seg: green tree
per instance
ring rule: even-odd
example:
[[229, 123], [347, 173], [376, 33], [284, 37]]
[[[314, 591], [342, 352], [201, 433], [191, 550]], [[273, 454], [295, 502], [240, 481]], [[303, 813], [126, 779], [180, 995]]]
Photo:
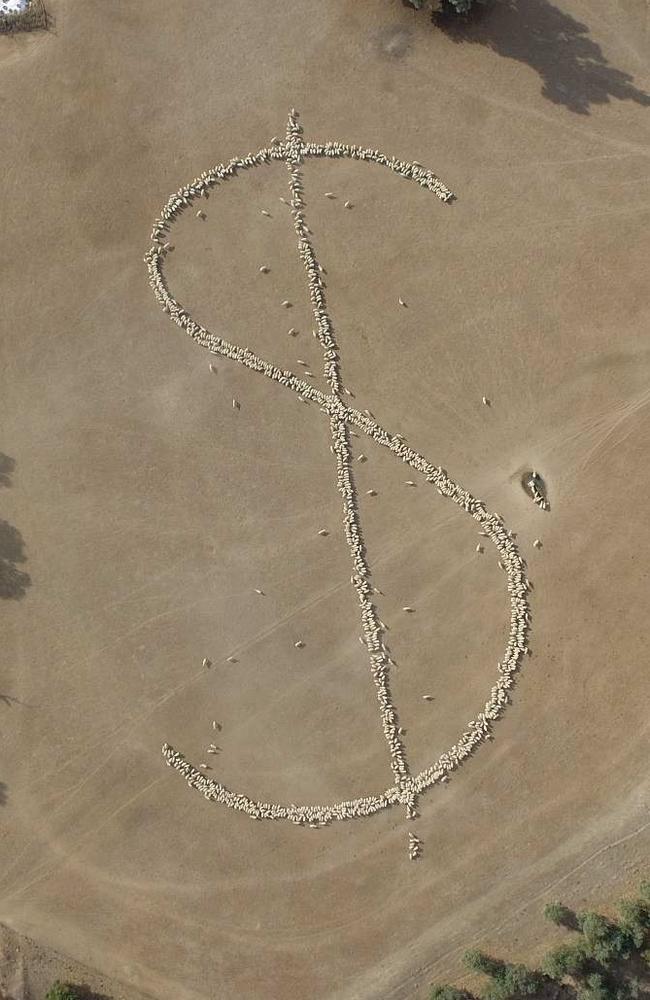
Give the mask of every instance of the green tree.
[[628, 958], [635, 946], [633, 937], [628, 928], [621, 927], [601, 915], [594, 912], [588, 911], [577, 915], [578, 924], [583, 935], [589, 955], [606, 967], [613, 961], [623, 958]]
[[[552, 992], [559, 997], [569, 993], [577, 1000], [640, 1000], [644, 995], [645, 971], [642, 981], [631, 975], [632, 967], [617, 963], [634, 955], [650, 967], [650, 882], [641, 883], [638, 898], [620, 901], [621, 921], [617, 923], [596, 912], [586, 911], [575, 915], [560, 903], [550, 903], [545, 909], [545, 916], [555, 923], [577, 925], [582, 935], [572, 935], [568, 941], [553, 949], [543, 958], [541, 971], [528, 969], [525, 965], [503, 962], [478, 949], [470, 949], [463, 954], [464, 967], [488, 977], [488, 983], [482, 995], [482, 1000], [523, 1000], [534, 997], [550, 996]], [[430, 1000], [475, 1000], [472, 994], [447, 984], [433, 988]], [[568, 975], [578, 982], [549, 990], [550, 980], [561, 982]], [[51, 997], [47, 1000], [69, 1000], [68, 995]], [[612, 975], [606, 970], [615, 962]], [[637, 972], [641, 967], [637, 959], [635, 963]]]
[[568, 975], [575, 976], [584, 971], [587, 961], [584, 943], [581, 941], [573, 943], [560, 945], [548, 953], [542, 961], [542, 969], [544, 973], [554, 980], [559, 980]]
[[543, 977], [537, 972], [529, 970], [526, 966], [517, 964], [503, 964], [484, 992], [484, 1000], [508, 1000], [513, 997], [522, 997], [536, 994], [541, 988]]
[[79, 994], [75, 988], [69, 984], [64, 984], [57, 980], [53, 984], [47, 992], [45, 1000], [79, 1000]]
[[546, 905], [544, 909], [544, 918], [558, 925], [562, 925], [567, 926], [571, 924], [573, 920], [573, 913], [569, 908], [556, 901]]
[[458, 989], [448, 984], [443, 984], [438, 986], [434, 987], [430, 995], [430, 1000], [472, 1000], [472, 995], [467, 991]]
[[504, 964], [499, 960], [495, 959], [478, 949], [470, 949], [465, 952], [462, 960], [464, 965], [472, 971], [482, 973], [491, 977], [497, 976]]

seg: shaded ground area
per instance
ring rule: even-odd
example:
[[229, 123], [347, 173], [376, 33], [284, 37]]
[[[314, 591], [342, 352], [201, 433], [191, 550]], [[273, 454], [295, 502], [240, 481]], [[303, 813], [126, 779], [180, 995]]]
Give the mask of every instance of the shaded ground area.
[[4, 520], [0, 520], [0, 598], [7, 600], [23, 598], [31, 582], [29, 574], [18, 568], [18, 564], [26, 562], [25, 545], [20, 531]]
[[[31, 582], [29, 574], [23, 570], [18, 568], [18, 564], [26, 563], [25, 543], [19, 530], [0, 517], [0, 598], [7, 600], [23, 598]], [[11, 478], [15, 468], [15, 460], [6, 455], [0, 453], [0, 486], [7, 488], [11, 486]]]
[[588, 23], [546, 0], [503, 0], [497, 3], [476, 6], [468, 16], [459, 17], [451, 10], [433, 16], [434, 30], [441, 30], [456, 44], [483, 44], [502, 57], [522, 63], [535, 71], [541, 79], [543, 97], [577, 114], [586, 115], [596, 106], [616, 101], [631, 101], [645, 108], [650, 107], [650, 94], [637, 85], [633, 74], [613, 65], [592, 33]]

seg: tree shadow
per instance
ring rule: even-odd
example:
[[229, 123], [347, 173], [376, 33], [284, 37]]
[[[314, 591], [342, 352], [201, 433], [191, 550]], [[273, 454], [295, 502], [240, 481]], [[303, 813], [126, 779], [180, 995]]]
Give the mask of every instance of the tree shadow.
[[[29, 574], [18, 568], [17, 564], [26, 563], [25, 544], [20, 531], [5, 520], [0, 519], [0, 599], [19, 599], [25, 596], [26, 590], [32, 584]], [[15, 467], [15, 460], [0, 452], [0, 485], [7, 488], [11, 487], [11, 477]]]
[[632, 75], [610, 65], [600, 46], [590, 38], [589, 27], [546, 0], [505, 0], [475, 5], [469, 15], [459, 16], [447, 0], [443, 0], [443, 10], [432, 15], [435, 23], [453, 42], [483, 44], [502, 56], [527, 64], [539, 74], [542, 82], [542, 95], [555, 104], [563, 105], [572, 113], [588, 115], [593, 105], [608, 104], [612, 99], [633, 101], [645, 107], [650, 106], [650, 95], [634, 86]]
[[6, 521], [0, 519], [0, 599], [11, 600], [18, 600], [25, 596], [27, 589], [31, 584], [31, 579], [28, 573], [18, 568], [17, 563], [25, 563], [24, 543], [21, 533]]
[[99, 993], [86, 984], [75, 984], [74, 989], [78, 1000], [113, 1000], [113, 998], [103, 993]]
[[15, 467], [15, 460], [5, 454], [0, 452], [0, 486], [8, 488], [11, 486], [11, 476]]
[[7, 791], [7, 786], [5, 782], [0, 781], [0, 806], [6, 805], [8, 796]]
[[560, 925], [571, 931], [579, 932], [579, 926], [576, 911], [568, 907], [564, 907], [564, 914], [560, 923]]
[[626, 984], [636, 983], [636, 996], [633, 1000], [647, 1000], [650, 995], [650, 968], [648, 962], [641, 953], [634, 953], [627, 958], [614, 962], [608, 972], [609, 978], [614, 988], [619, 990], [620, 995], [624, 995]]

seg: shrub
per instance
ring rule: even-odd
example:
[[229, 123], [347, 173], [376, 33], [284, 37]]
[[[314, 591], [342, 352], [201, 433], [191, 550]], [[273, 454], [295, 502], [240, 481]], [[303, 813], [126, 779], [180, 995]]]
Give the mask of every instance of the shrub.
[[587, 962], [587, 958], [583, 941], [559, 946], [547, 954], [542, 961], [542, 968], [545, 974], [553, 979], [558, 980], [568, 975], [575, 976], [584, 971]]
[[610, 988], [601, 974], [593, 973], [587, 977], [584, 987], [577, 992], [578, 1000], [616, 1000], [615, 992]]
[[650, 904], [650, 881], [641, 881], [639, 888], [639, 895], [641, 899]]
[[470, 949], [465, 952], [462, 960], [464, 965], [473, 972], [480, 972], [491, 977], [497, 976], [503, 968], [503, 962], [493, 958], [478, 949]]
[[513, 997], [521, 997], [538, 993], [542, 984], [542, 978], [539, 973], [531, 971], [525, 965], [507, 964], [502, 966], [483, 994], [485, 1000], [508, 1000]]
[[444, 984], [439, 986], [434, 987], [430, 995], [430, 1000], [471, 1000], [471, 994], [466, 991], [458, 989], [448, 984]]
[[482, 993], [483, 1000], [510, 1000], [513, 994], [510, 991], [507, 985], [500, 979], [492, 979], [489, 984]]
[[529, 969], [525, 966], [520, 964], [508, 964], [501, 979], [502, 982], [509, 991], [509, 995], [531, 995], [540, 990], [543, 982], [543, 977], [539, 972]]
[[621, 925], [621, 933], [625, 935], [629, 942], [630, 951], [634, 950], [637, 951], [643, 948], [645, 941], [647, 932], [640, 926], [633, 924], [624, 924]]
[[641, 984], [638, 978], [632, 977], [629, 981], [625, 982], [615, 990], [616, 1000], [638, 1000], [641, 994]]
[[602, 915], [592, 911], [585, 911], [577, 914], [577, 922], [580, 929], [584, 936], [589, 940], [595, 940], [604, 936], [608, 933], [610, 926], [610, 922]]
[[641, 898], [629, 900], [622, 900], [619, 905], [619, 910], [623, 919], [623, 924], [627, 927], [639, 933], [634, 937], [641, 937], [636, 947], [641, 947], [645, 938], [645, 934], [650, 928], [650, 903]]
[[64, 984], [59, 981], [55, 981], [46, 994], [45, 1000], [79, 1000], [79, 994], [75, 988], [69, 984]]
[[546, 905], [544, 909], [544, 918], [558, 925], [570, 925], [573, 921], [573, 913], [569, 908], [556, 901]]

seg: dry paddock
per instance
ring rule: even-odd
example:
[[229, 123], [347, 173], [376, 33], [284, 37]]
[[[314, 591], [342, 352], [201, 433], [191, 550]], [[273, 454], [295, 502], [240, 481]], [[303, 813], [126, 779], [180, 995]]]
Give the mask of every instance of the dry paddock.
[[[258, 4], [49, 0], [50, 31], [0, 37], [3, 167], [1, 184], [0, 548], [2, 583], [0, 922], [124, 985], [163, 1000], [409, 1000], [424, 997], [431, 979], [457, 975], [461, 948], [475, 943], [533, 960], [553, 937], [538, 917], [546, 898], [608, 903], [641, 869], [647, 852], [648, 390], [648, 255], [650, 92], [647, 10], [641, 0], [526, 0], [493, 8], [463, 32], [443, 31], [394, 0], [296, 0]], [[382, 791], [391, 778], [357, 621], [324, 417], [281, 388], [224, 360], [211, 375], [207, 357], [163, 315], [150, 292], [142, 259], [153, 219], [170, 193], [212, 164], [260, 148], [282, 132], [291, 105], [299, 108], [307, 137], [361, 143], [432, 167], [458, 196], [451, 206], [375, 166], [321, 161], [305, 166], [305, 198], [341, 350], [343, 375], [358, 404], [505, 517], [530, 565], [534, 647], [494, 738], [448, 784], [425, 795], [414, 825], [398, 810], [320, 830], [257, 822], [205, 801], [163, 764], [159, 747], [167, 740], [198, 764], [220, 723], [212, 774], [237, 790], [277, 801], [324, 802]], [[423, 768], [451, 743], [488, 694], [507, 632], [504, 578], [490, 549], [478, 555], [473, 521], [423, 485], [404, 490], [404, 470], [375, 444], [355, 442], [368, 458], [357, 466], [365, 536], [395, 659], [393, 687], [413, 768]], [[179, 225], [167, 271], [173, 292], [204, 324], [288, 368], [306, 359], [322, 388], [304, 281], [286, 208], [287, 171], [272, 166], [242, 176], [210, 195], [204, 221], [188, 212]], [[521, 471], [535, 466], [548, 482], [551, 512], [536, 509], [519, 486]], [[409, 828], [422, 838], [423, 858], [408, 862]]]

